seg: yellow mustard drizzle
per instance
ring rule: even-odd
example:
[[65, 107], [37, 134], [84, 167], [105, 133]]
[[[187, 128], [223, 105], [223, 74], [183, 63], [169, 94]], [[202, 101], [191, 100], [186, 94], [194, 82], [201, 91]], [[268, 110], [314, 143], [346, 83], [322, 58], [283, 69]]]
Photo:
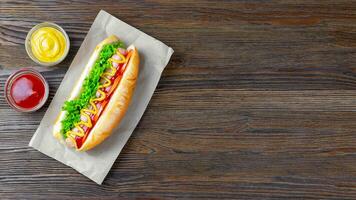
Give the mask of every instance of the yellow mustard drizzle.
[[84, 130], [78, 125], [74, 126], [78, 129], [78, 132], [74, 131], [68, 131], [68, 134], [74, 138], [76, 137], [74, 136], [83, 137], [85, 135]]
[[[110, 76], [111, 77], [115, 75], [117, 70], [116, 68], [111, 65], [110, 68], [110, 72], [105, 72], [104, 71], [103, 76], [106, 75]], [[109, 59], [110, 61], [108, 62], [111, 62], [111, 59]]]
[[[101, 79], [102, 77], [105, 81], [105, 83], [97, 87], [100, 89], [100, 88], [104, 88], [110, 86], [111, 84], [111, 80], [104, 76], [101, 76]], [[100, 91], [99, 89], [98, 91]]]
[[83, 111], [81, 113], [82, 117], [83, 116], [87, 119], [86, 121], [88, 122], [84, 122], [82, 119], [80, 122], [76, 123], [77, 126], [83, 125], [89, 127], [89, 128], [92, 127], [92, 123], [90, 119], [90, 116], [86, 113]]
[[121, 54], [119, 50], [117, 50], [116, 53], [119, 57], [120, 55], [121, 60], [122, 61], [118, 63], [125, 63], [126, 61], [126, 57], [125, 56]]
[[100, 94], [100, 96], [94, 99], [91, 100], [93, 101], [97, 101], [98, 102], [104, 100], [106, 97], [105, 91], [104, 93], [102, 90], [98, 90], [98, 91]]
[[73, 138], [75, 138], [75, 136], [81, 137], [84, 136], [84, 132], [82, 128], [79, 126], [78, 127], [76, 126], [77, 127], [79, 132], [73, 131], [71, 130], [67, 132], [67, 136], [69, 136]]
[[80, 122], [76, 123], [75, 127], [78, 129], [78, 132], [76, 132], [69, 130], [70, 134], [74, 134], [76, 136], [82, 137], [86, 134], [85, 133], [83, 129], [80, 125], [83, 125], [89, 127], [87, 128], [91, 128], [92, 127], [92, 123], [90, 119], [90, 116], [86, 113], [83, 111], [82, 110], [81, 115], [85, 117], [87, 122], [85, 122], [81, 120]]
[[74, 138], [77, 136], [80, 137], [84, 137], [85, 133], [82, 127], [82, 126], [86, 126], [91, 129], [92, 125], [91, 119], [90, 116], [86, 113], [92, 113], [90, 114], [96, 115], [98, 111], [98, 107], [96, 106], [95, 102], [99, 102], [105, 99], [107, 97], [106, 96], [105, 92], [101, 90], [101, 88], [105, 88], [111, 85], [111, 83], [112, 83], [110, 79], [105, 76], [108, 75], [111, 77], [115, 75], [117, 71], [117, 70], [114, 66], [113, 68], [112, 62], [115, 62], [119, 64], [127, 62], [126, 61], [126, 59], [124, 55], [122, 55], [117, 49], [116, 55], [120, 56], [121, 60], [118, 60], [111, 58], [107, 61], [110, 63], [110, 67], [111, 71], [109, 72], [104, 72], [101, 76], [105, 81], [105, 83], [98, 86], [98, 91], [100, 95], [101, 96], [92, 98], [89, 102], [91, 106], [91, 109], [86, 108], [81, 110], [81, 114], [86, 117], [87, 121], [87, 122], [82, 121], [82, 120], [75, 124], [76, 129], [77, 128], [78, 132], [74, 131], [71, 130], [67, 132], [67, 136], [73, 140], [76, 143]]
[[94, 108], [94, 109], [95, 110], [87, 109], [86, 110], [85, 108], [81, 111], [93, 114], [96, 114], [97, 110], [95, 109], [96, 108], [95, 104], [91, 99], [89, 102], [92, 108]]

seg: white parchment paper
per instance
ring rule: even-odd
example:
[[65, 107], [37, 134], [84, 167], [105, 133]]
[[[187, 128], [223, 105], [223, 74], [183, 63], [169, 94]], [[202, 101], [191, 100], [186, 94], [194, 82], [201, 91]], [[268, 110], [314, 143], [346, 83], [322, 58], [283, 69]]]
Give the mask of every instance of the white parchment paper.
[[[73, 61], [67, 72], [39, 126], [28, 145], [41, 152], [73, 168], [97, 183], [101, 184], [118, 156], [131, 135], [143, 114], [152, 96], [160, 78], [162, 72], [168, 63], [174, 50], [163, 43], [118, 19], [106, 12], [101, 10], [97, 16]], [[101, 144], [88, 152], [78, 152], [59, 143], [52, 135], [52, 131], [53, 125], [64, 102], [68, 97], [77, 79], [84, 69], [85, 65], [96, 45], [104, 39], [113, 34], [117, 36], [128, 46], [133, 43], [137, 48], [140, 56], [140, 70], [137, 84], [132, 101], [124, 118], [110, 137]]]

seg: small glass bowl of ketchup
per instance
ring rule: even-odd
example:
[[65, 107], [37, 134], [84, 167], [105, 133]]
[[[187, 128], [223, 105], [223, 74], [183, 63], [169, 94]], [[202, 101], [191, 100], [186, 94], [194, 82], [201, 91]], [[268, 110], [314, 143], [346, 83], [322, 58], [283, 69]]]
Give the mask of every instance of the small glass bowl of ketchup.
[[48, 97], [49, 91], [48, 84], [42, 75], [37, 71], [33, 69], [29, 68], [23, 68], [9, 76], [6, 82], [5, 87], [5, 98], [10, 106], [16, 110], [23, 112], [32, 112], [37, 110], [41, 108], [45, 103]]

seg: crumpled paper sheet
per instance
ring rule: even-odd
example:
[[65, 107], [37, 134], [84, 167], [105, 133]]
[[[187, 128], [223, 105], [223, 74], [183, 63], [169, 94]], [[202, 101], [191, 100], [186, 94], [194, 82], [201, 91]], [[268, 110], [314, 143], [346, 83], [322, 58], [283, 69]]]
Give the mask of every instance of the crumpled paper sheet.
[[[170, 58], [174, 50], [163, 43], [139, 30], [114, 17], [105, 11], [101, 10], [97, 16], [73, 61], [66, 74], [40, 124], [28, 145], [47, 155], [73, 168], [97, 183], [101, 184], [111, 168], [113, 164], [136, 127], [146, 108], [153, 94], [161, 76], [163, 70], [169, 62]], [[140, 70], [137, 84], [132, 101], [124, 118], [119, 125], [113, 132], [109, 139], [105, 140], [102, 144], [87, 152], [78, 152], [59, 143], [52, 135], [52, 128], [64, 102], [70, 94], [73, 87], [84, 68], [96, 45], [104, 39], [113, 34], [117, 36], [128, 46], [133, 43], [137, 48], [140, 56]]]

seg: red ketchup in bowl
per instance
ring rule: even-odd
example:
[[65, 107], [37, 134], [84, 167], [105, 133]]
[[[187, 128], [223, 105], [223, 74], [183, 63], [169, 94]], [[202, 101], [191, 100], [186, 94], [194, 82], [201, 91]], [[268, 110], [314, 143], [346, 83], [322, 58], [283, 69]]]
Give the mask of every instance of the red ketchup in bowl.
[[16, 72], [9, 77], [6, 83], [5, 88], [5, 95], [6, 99], [10, 106], [19, 111], [25, 112], [29, 112], [37, 110], [44, 104], [47, 99], [48, 95], [48, 85], [46, 81], [42, 75], [38, 72], [32, 69], [28, 68], [24, 68]]

